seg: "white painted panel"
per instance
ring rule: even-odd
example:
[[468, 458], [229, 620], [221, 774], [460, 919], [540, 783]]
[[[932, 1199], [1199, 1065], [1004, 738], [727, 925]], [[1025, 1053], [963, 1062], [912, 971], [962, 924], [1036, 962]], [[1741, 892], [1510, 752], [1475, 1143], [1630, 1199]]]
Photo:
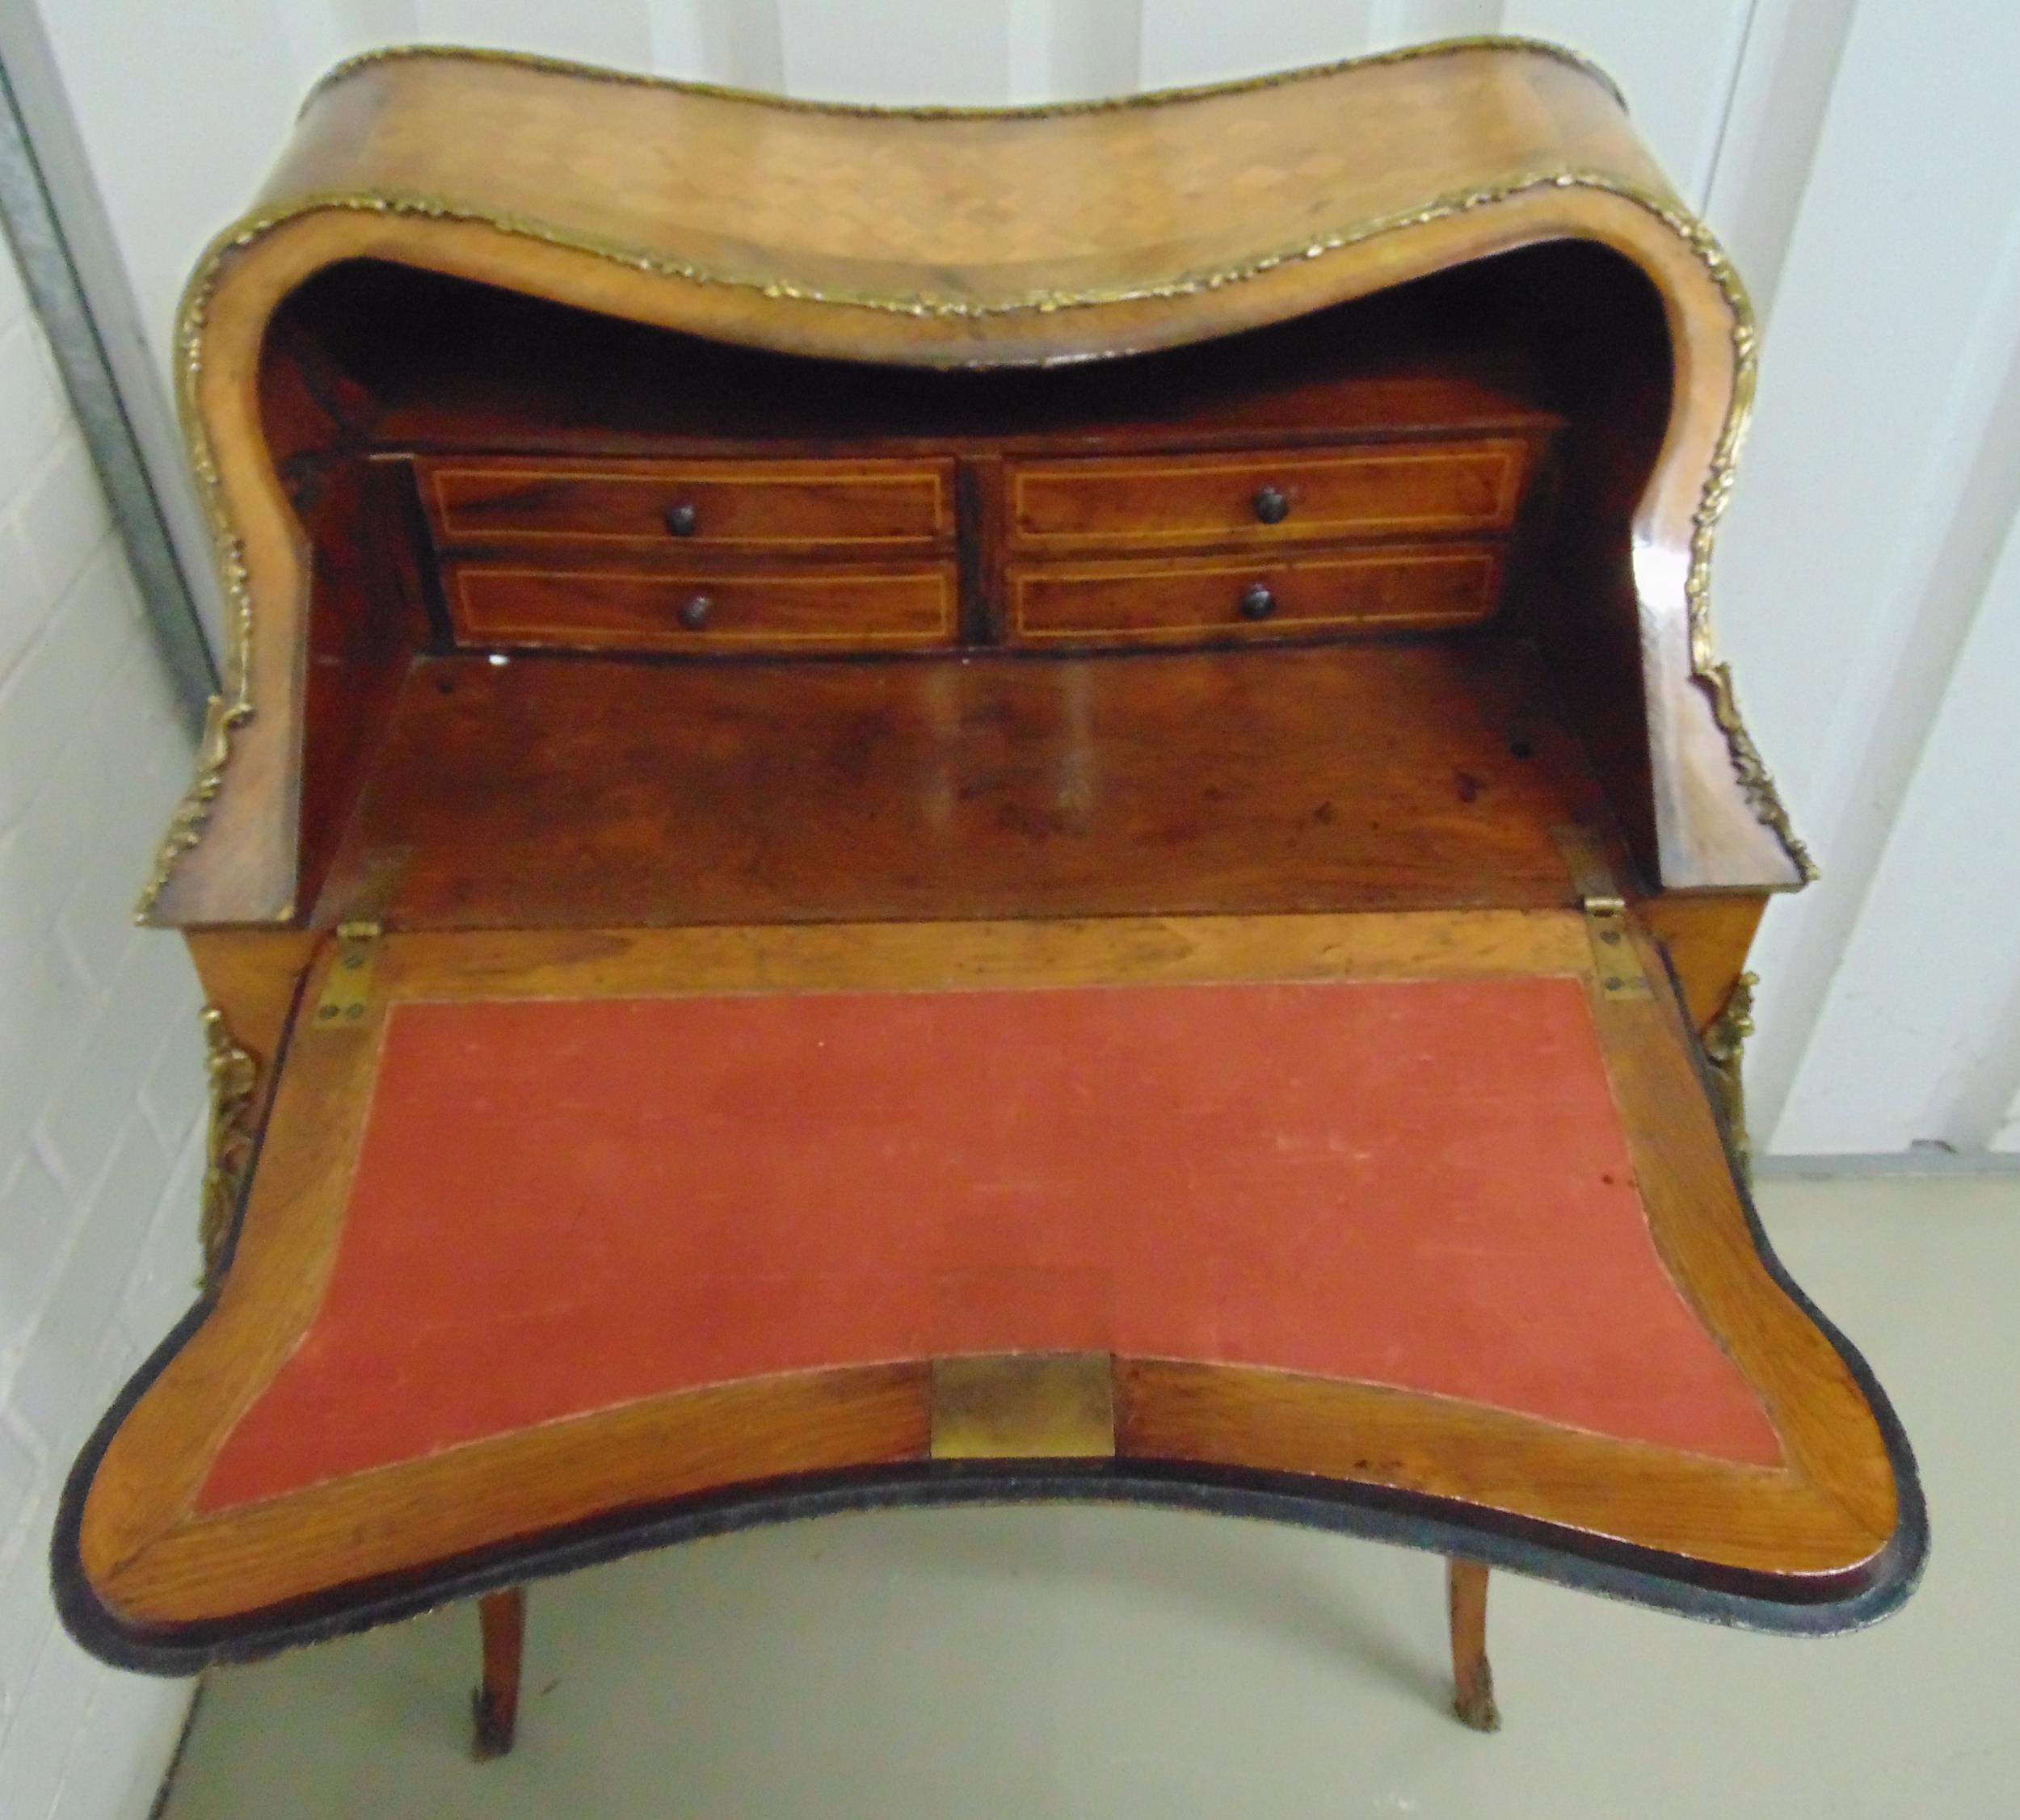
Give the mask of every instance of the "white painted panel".
[[1010, 99], [1018, 102], [1100, 98], [1134, 93], [1142, 86], [1141, 53], [1143, 23], [1141, 0], [1016, 0], [1012, 14], [1031, 19], [1032, 54], [1012, 65]]
[[1993, 1149], [2002, 1153], [2020, 1154], [2020, 1091], [2017, 1091], [2007, 1109], [2001, 1128], [1993, 1141]]
[[[1918, 763], [1777, 1129], [1777, 1149], [1794, 1153], [1891, 1152], [1933, 1139], [1974, 1150], [1988, 1143], [2018, 1082], [2005, 1070], [2020, 1059], [2020, 919], [2003, 909], [2020, 902], [2020, 767], [2011, 761], [2011, 695], [2020, 667], [2020, 525], [2009, 515], [2005, 545]], [[2009, 422], [2020, 417], [2020, 382], [2009, 385], [2002, 411]], [[1976, 1085], [1992, 1074], [1990, 1104]]]
[[1446, 39], [1493, 34], [1501, 31], [1504, 7], [1500, 0], [1374, 0], [1370, 10], [1367, 48], [1376, 51]]
[[1635, 124], [1683, 196], [1698, 209], [1704, 204], [1745, 39], [1753, 0], [1690, 0], [1690, 4], [1622, 4], [1621, 0], [1507, 0], [1503, 23], [1509, 32], [1559, 42], [1589, 57], [1615, 79], [1627, 96]]
[[1054, 48], [1058, 35], [1054, 0], [1006, 0], [1004, 32], [1005, 47], [1004, 94], [1013, 104], [1043, 101], [1052, 97]]
[[651, 69], [659, 74], [774, 92], [782, 87], [784, 78], [779, 15], [774, 0], [645, 0], [651, 43]]
[[1143, 0], [1142, 82], [1152, 89], [1233, 78], [1360, 55], [1370, 48], [1371, 0], [1300, 0], [1298, 5], [1266, 7], [1231, 5], [1226, 0]]
[[1704, 211], [1747, 284], [1761, 322], [1770, 322], [1782, 261], [1805, 191], [1856, 0], [1757, 0]]
[[[2020, 115], [2010, 107], [2005, 73], [2020, 51], [2020, 11], [1984, 10], [1967, 57], [1908, 0], [1862, 0], [1854, 21], [1783, 272], [1765, 357], [1755, 431], [1723, 539], [1715, 583], [1723, 642], [1736, 663], [1751, 721], [1825, 868], [1823, 883], [1770, 913], [1761, 952], [1761, 1025], [1751, 1069], [1757, 1129], [1779, 1149], [1776, 1129], [1953, 664], [2008, 529], [2020, 450], [2003, 394], [2020, 318]], [[1827, 1069], [1884, 1070], [1884, 1055], [1847, 1053], [1817, 1058]], [[1829, 1104], [1834, 1089], [1824, 1080], [1805, 1087], [1811, 1105]], [[1866, 1133], [1847, 1128], [1832, 1149], [1866, 1149]], [[2010, 746], [1985, 729], [1987, 764]], [[1812, 1124], [1802, 1141], [1824, 1141]]]
[[970, 0], [954, 6], [939, 0], [779, 0], [786, 91], [795, 95], [893, 104], [931, 102], [983, 106], [1008, 99], [1009, 0]]
[[120, 6], [109, 0], [44, 0], [41, 14], [115, 236], [128, 267], [141, 319], [165, 372], [175, 308], [185, 278], [213, 235], [244, 208], [285, 138], [301, 97], [301, 78], [274, 0], [179, 0], [173, 6]]
[[416, 41], [422, 36], [419, 0], [297, 0], [297, 3], [274, 6], [271, 9], [290, 50], [293, 73], [302, 87], [342, 59], [362, 51], [391, 44]]
[[[1990, 1033], [1982, 1052], [1972, 1058], [1940, 1136], [1942, 1141], [1962, 1154], [1984, 1150], [2020, 1150], [2020, 969], [2015, 969], [2006, 998], [1983, 1020]], [[1912, 992], [1930, 969], [1943, 965], [1943, 957], [1931, 948], [1924, 947], [1904, 970], [1900, 983]]]
[[[418, 0], [419, 30], [424, 41], [514, 49], [634, 69], [648, 66], [652, 55], [652, 28], [644, 0], [596, 0], [595, 4], [556, 5], [553, 0]], [[273, 0], [277, 10], [288, 0]]]

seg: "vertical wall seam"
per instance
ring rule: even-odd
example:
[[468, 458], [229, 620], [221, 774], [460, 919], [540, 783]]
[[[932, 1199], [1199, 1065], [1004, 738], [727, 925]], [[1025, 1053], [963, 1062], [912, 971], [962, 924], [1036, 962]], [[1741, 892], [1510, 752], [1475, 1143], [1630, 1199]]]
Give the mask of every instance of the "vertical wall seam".
[[218, 679], [195, 603], [111, 368], [104, 343], [72, 258], [4, 63], [0, 63], [0, 219], [62, 376], [63, 383], [142, 596], [147, 623], [185, 726], [194, 737]]
[[1702, 173], [1698, 194], [1692, 200], [1693, 206], [1701, 215], [1706, 212], [1715, 189], [1727, 149], [1743, 70], [1753, 46], [1760, 12], [1760, 0], [1748, 0], [1744, 23], [1739, 36], [1737, 47], [1727, 69], [1710, 155]]
[[[2001, 457], [1994, 440], [2020, 397], [2020, 340], [2004, 333], [2020, 305], [2020, 216], [2017, 216], [1959, 351], [1952, 381], [1932, 411], [1929, 455], [1898, 503], [1900, 530], [1875, 590], [1876, 599], [1902, 603], [1891, 649], [1863, 665], [1828, 731], [1829, 771], [1852, 779], [1832, 809], [1822, 850], [1838, 857], [1842, 885], [1825, 885], [1813, 903], [1795, 905], [1810, 961], [1792, 969], [1803, 995], [1776, 1010], [1789, 1061], [1768, 1099], [1776, 1130], [1797, 1092], [1863, 920], [1872, 906], [1890, 847], [1973, 628], [1987, 601], [1999, 557], [1998, 540], [1972, 534], [2020, 514], [2020, 446]], [[1942, 529], [1926, 543], [1913, 535], [1915, 526], [1936, 522]], [[1937, 452], [1968, 444], [1967, 460], [1946, 461]], [[1996, 367], [1990, 350], [2002, 338], [2005, 345]], [[1999, 376], [1984, 384], [1988, 366]]]

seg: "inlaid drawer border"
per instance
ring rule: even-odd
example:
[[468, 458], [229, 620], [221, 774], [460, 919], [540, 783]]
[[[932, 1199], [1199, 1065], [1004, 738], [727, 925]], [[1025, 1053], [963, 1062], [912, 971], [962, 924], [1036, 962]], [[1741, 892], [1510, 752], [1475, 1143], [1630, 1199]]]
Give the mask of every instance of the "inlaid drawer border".
[[[513, 544], [529, 541], [807, 551], [840, 545], [925, 549], [949, 542], [956, 535], [955, 515], [951, 509], [949, 459], [890, 462], [888, 473], [877, 472], [876, 463], [853, 465], [812, 459], [751, 463], [726, 457], [697, 457], [692, 464], [667, 462], [667, 472], [632, 472], [574, 463], [552, 468], [520, 464], [515, 457], [473, 463], [467, 457], [418, 463], [425, 491], [431, 530], [439, 543], [460, 547], [473, 543]], [[664, 487], [671, 493], [686, 482], [725, 488], [853, 484], [931, 487], [932, 528], [929, 532], [856, 535], [830, 532], [740, 536], [703, 533], [688, 541], [671, 532], [609, 531], [584, 528], [541, 528], [520, 525], [457, 526], [441, 482], [460, 477], [485, 478], [508, 475], [528, 481]]]

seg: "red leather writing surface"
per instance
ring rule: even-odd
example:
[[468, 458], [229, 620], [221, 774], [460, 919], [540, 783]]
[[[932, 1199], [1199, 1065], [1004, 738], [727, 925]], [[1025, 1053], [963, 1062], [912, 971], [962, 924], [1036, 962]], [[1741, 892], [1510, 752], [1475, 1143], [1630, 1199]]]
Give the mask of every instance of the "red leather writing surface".
[[773, 1372], [963, 1353], [1068, 1350], [1272, 1366], [1462, 1398], [1603, 1433], [1764, 1465], [1781, 1455], [1751, 1390], [1690, 1312], [1655, 1254], [1583, 986], [1570, 978], [1522, 979], [406, 1004], [393, 1009], [331, 1284], [309, 1332], [224, 1446], [199, 1501], [213, 1509], [654, 1393]]

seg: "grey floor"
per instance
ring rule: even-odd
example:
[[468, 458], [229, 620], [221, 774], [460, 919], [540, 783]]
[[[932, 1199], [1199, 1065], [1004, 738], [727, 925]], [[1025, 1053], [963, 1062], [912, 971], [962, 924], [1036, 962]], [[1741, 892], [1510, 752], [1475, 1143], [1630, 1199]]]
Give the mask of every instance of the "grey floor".
[[1796, 1276], [1866, 1352], [1892, 1394], [1921, 1456], [1937, 1540], [1925, 1587], [1899, 1616], [1860, 1635], [1809, 1641], [1736, 1633], [1496, 1574], [1489, 1630], [1505, 1729], [1483, 1738], [1448, 1718], [1440, 1564], [1399, 1549], [1198, 1516], [1088, 1510], [930, 1512], [844, 1517], [695, 1545], [534, 1589], [520, 1743], [509, 1759], [480, 1767], [467, 1755], [466, 1700], [478, 1643], [469, 1609], [210, 1678], [166, 1809], [166, 1820], [568, 1817], [1003, 1817], [1550, 1816], [2020, 1816], [2020, 1729], [2012, 1720], [2020, 1375], [2020, 1179], [1770, 1182], [1761, 1197], [1775, 1242]]

